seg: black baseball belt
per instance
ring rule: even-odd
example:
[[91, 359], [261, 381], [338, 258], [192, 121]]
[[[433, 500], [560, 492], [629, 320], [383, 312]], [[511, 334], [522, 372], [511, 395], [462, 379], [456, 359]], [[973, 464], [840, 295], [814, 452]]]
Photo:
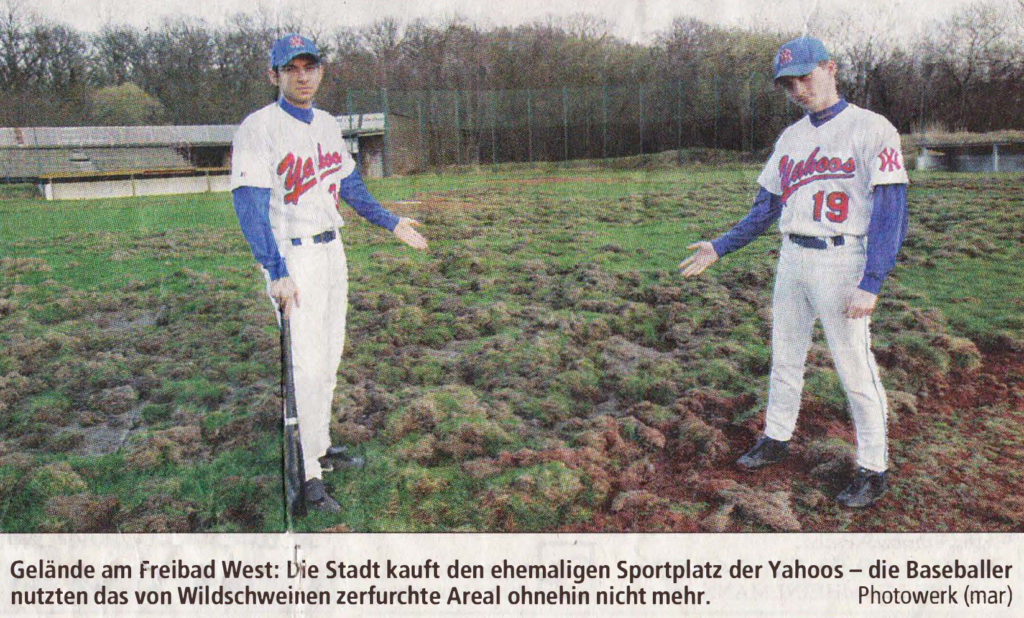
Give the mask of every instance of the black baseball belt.
[[[331, 229], [311, 237], [313, 244], [323, 244], [331, 242], [337, 237], [337, 233], [335, 230]], [[303, 245], [303, 238], [291, 238], [291, 244], [295, 246]]]
[[819, 249], [828, 249], [830, 240], [834, 247], [845, 245], [845, 239], [843, 235], [839, 235], [830, 237], [822, 237], [808, 236], [796, 234], [788, 234], [787, 236], [793, 243], [806, 248]]

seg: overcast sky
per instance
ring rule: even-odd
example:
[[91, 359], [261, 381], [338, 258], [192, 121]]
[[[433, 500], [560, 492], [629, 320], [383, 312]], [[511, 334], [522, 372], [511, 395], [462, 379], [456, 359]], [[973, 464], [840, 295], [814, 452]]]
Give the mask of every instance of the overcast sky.
[[158, 25], [163, 17], [185, 15], [201, 17], [214, 24], [220, 24], [226, 16], [259, 8], [273, 17], [293, 11], [309, 17], [319, 16], [327, 26], [361, 26], [386, 16], [396, 16], [404, 23], [419, 16], [433, 21], [458, 14], [481, 26], [512, 25], [542, 19], [549, 15], [561, 16], [584, 12], [604, 18], [613, 25], [616, 35], [632, 41], [643, 42], [649, 40], [651, 34], [665, 29], [675, 16], [689, 16], [721, 24], [736, 25], [758, 24], [776, 28], [800, 30], [811, 15], [839, 5], [863, 12], [867, 19], [896, 25], [909, 37], [932, 19], [946, 15], [973, 0], [867, 0], [840, 2], [833, 0], [776, 0], [768, 3], [758, 0], [456, 0], [316, 0], [271, 2], [266, 0], [0, 0], [0, 4], [15, 2], [31, 7], [44, 17], [69, 24], [80, 30], [92, 31], [107, 23], [125, 23], [138, 26]]

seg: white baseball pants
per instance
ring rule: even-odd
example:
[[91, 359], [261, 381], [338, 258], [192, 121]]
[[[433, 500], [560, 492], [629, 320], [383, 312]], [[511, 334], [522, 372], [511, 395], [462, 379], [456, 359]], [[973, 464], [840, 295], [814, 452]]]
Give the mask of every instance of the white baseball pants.
[[865, 262], [865, 238], [847, 236], [844, 245], [824, 249], [804, 248], [783, 237], [773, 293], [772, 314], [772, 364], [764, 434], [771, 438], [785, 441], [791, 438], [798, 418], [806, 357], [811, 343], [814, 320], [820, 319], [835, 367], [849, 402], [856, 431], [857, 465], [875, 471], [887, 470], [887, 410], [886, 397], [870, 345], [870, 318], [850, 319], [842, 315], [847, 303], [862, 276]]
[[[299, 290], [299, 303], [290, 310], [291, 339], [297, 409], [306, 479], [321, 478], [322, 472], [318, 458], [324, 455], [330, 444], [330, 425], [333, 396], [337, 381], [337, 373], [344, 348], [348, 285], [346, 256], [340, 239], [337, 235], [331, 242], [314, 244], [310, 238], [302, 238], [302, 245], [278, 245], [291, 277]], [[280, 314], [275, 301], [275, 310]]]

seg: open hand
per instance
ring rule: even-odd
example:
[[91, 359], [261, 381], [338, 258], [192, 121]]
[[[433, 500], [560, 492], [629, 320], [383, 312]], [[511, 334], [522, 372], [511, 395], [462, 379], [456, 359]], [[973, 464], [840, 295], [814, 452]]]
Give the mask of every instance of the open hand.
[[428, 245], [427, 240], [412, 226], [417, 226], [421, 225], [419, 221], [406, 217], [401, 217], [393, 232], [396, 237], [404, 243], [413, 248], [418, 250], [422, 250], [426, 249]]
[[693, 277], [699, 275], [709, 266], [718, 260], [719, 257], [712, 244], [706, 240], [690, 244], [687, 248], [689, 250], [694, 250], [695, 253], [683, 260], [677, 267], [682, 275], [687, 278]]

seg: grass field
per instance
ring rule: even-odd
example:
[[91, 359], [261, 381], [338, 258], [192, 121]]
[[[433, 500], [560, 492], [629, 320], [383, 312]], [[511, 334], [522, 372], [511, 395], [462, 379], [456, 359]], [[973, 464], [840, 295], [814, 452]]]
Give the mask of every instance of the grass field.
[[[774, 470], [742, 475], [731, 464], [760, 430], [769, 361], [769, 298], [779, 235], [775, 231], [716, 265], [698, 281], [683, 281], [674, 270], [690, 241], [719, 234], [747, 211], [758, 169], [735, 164], [713, 167], [621, 169], [579, 167], [407, 177], [371, 182], [371, 189], [394, 210], [421, 219], [432, 248], [419, 255], [347, 211], [344, 232], [351, 282], [348, 340], [335, 402], [334, 438], [368, 457], [364, 470], [334, 472], [325, 479], [344, 508], [339, 517], [311, 516], [300, 523], [301, 530], [432, 531], [674, 530], [678, 531], [853, 530], [936, 531], [1021, 530], [1024, 510], [1024, 300], [1024, 184], [1020, 175], [914, 174], [910, 191], [911, 227], [901, 258], [875, 313], [874, 343], [891, 403], [892, 493], [868, 513], [843, 511], [831, 502], [852, 467], [852, 430], [841, 389], [819, 332], [810, 354], [802, 419], [787, 463]], [[4, 531], [274, 531], [282, 529], [277, 338], [273, 315], [226, 194], [46, 203], [9, 190], [0, 201], [0, 524]]]

